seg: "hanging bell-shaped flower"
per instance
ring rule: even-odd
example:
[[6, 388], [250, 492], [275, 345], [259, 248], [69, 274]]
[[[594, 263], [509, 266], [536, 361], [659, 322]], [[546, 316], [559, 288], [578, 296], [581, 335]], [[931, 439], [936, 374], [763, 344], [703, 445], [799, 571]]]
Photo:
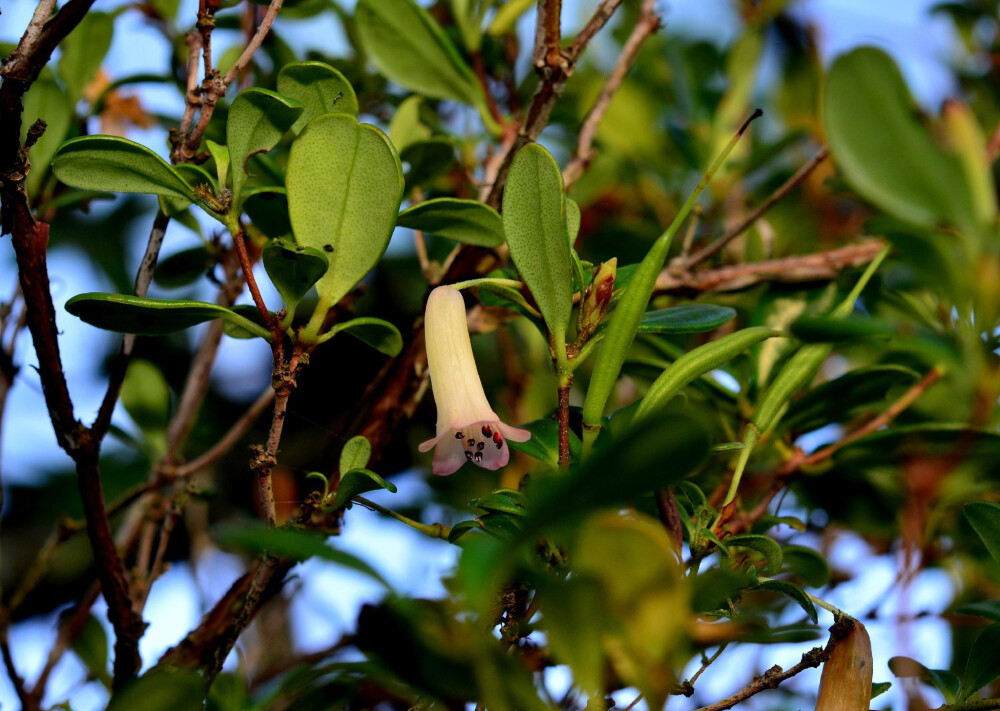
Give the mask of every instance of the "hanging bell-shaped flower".
[[530, 439], [531, 433], [502, 423], [487, 401], [474, 359], [469, 335], [464, 301], [459, 291], [450, 286], [434, 288], [428, 298], [425, 315], [425, 338], [431, 383], [438, 413], [436, 437], [419, 445], [419, 451], [425, 452], [434, 447], [433, 472], [438, 475], [451, 475], [467, 461], [494, 471], [506, 465], [510, 456], [507, 440], [522, 442]]

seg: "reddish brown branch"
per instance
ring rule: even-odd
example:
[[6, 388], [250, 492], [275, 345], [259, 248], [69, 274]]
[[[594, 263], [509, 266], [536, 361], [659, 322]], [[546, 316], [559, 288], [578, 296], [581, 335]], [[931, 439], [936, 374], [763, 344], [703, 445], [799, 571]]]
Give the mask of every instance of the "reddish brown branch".
[[855, 268], [869, 263], [886, 246], [882, 240], [871, 240], [823, 252], [753, 263], [739, 264], [701, 272], [687, 272], [670, 265], [662, 271], [657, 279], [654, 293], [685, 293], [741, 290], [762, 282], [800, 283], [814, 281], [827, 281], [834, 278], [845, 269]]
[[592, 17], [576, 37], [567, 52], [571, 61], [575, 61], [583, 52], [588, 44], [610, 19], [623, 0], [602, 0]]
[[570, 460], [569, 441], [569, 398], [573, 376], [569, 375], [565, 384], [560, 384], [558, 391], [558, 461], [560, 468], [568, 468]]

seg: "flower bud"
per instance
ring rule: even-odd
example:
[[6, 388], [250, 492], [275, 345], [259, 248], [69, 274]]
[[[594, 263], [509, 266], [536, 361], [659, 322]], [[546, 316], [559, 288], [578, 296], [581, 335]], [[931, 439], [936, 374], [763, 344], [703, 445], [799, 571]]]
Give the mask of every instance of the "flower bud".
[[593, 332], [601, 322], [611, 302], [613, 294], [617, 268], [617, 259], [613, 258], [607, 262], [600, 264], [591, 284], [588, 288], [582, 305], [581, 328], [589, 333]]
[[854, 624], [843, 638], [836, 643], [829, 658], [824, 664], [815, 711], [868, 711], [871, 699], [873, 664], [870, 638], [864, 626], [858, 620], [849, 620]]

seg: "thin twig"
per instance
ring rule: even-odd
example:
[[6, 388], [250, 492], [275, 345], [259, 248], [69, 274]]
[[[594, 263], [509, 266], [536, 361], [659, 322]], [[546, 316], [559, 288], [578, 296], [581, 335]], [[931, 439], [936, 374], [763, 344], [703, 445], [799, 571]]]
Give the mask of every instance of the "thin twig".
[[927, 389], [941, 378], [943, 371], [935, 366], [922, 379], [910, 388], [884, 412], [839, 441], [807, 456], [801, 462], [801, 466], [807, 467], [814, 466], [832, 457], [837, 451], [861, 438], [873, 433], [887, 425], [917, 400]]
[[272, 0], [267, 9], [266, 13], [252, 38], [248, 43], [238, 59], [226, 74], [222, 81], [227, 88], [249, 63], [254, 54], [261, 45], [269, 31], [274, 20], [282, 8], [283, 0]]
[[[123, 336], [118, 356], [109, 376], [104, 398], [91, 429], [96, 438], [103, 438], [110, 425], [112, 415], [118, 399], [136, 339], [135, 334], [127, 334]], [[162, 210], [158, 210], [153, 222], [145, 251], [135, 278], [134, 291], [135, 296], [146, 297], [151, 282], [160, 251], [170, 219]]]
[[355, 496], [352, 500], [362, 506], [369, 509], [390, 517], [405, 524], [430, 537], [447, 540], [451, 532], [451, 528], [440, 523], [425, 524], [398, 513], [373, 502], [361, 496]]
[[750, 528], [753, 524], [767, 513], [770, 505], [779, 492], [783, 491], [791, 479], [804, 468], [816, 466], [832, 457], [839, 449], [889, 424], [914, 402], [943, 375], [942, 371], [934, 367], [918, 382], [910, 388], [884, 412], [837, 442], [808, 455], [799, 450], [784, 462], [775, 474], [766, 493], [750, 512], [739, 515], [727, 528], [733, 535]]
[[592, 39], [604, 26], [610, 19], [623, 0], [602, 0], [592, 17], [574, 40], [567, 51], [571, 61], [575, 61], [582, 53]]
[[711, 657], [705, 657], [701, 667], [698, 669], [688, 682], [689, 687], [693, 687], [699, 678], [708, 668], [711, 664], [715, 662], [727, 647], [729, 643], [723, 643]]
[[724, 711], [767, 689], [776, 689], [781, 683], [807, 669], [814, 668], [828, 660], [834, 649], [853, 627], [854, 621], [846, 617], [837, 620], [830, 629], [830, 636], [825, 648], [817, 647], [803, 654], [801, 661], [786, 671], [776, 664], [763, 674], [756, 677], [744, 688], [732, 695], [718, 702], [696, 709], [696, 711]]
[[660, 19], [655, 10], [655, 0], [644, 0], [635, 27], [625, 43], [621, 54], [586, 116], [581, 127], [573, 157], [564, 171], [564, 180], [567, 190], [579, 179], [592, 162], [595, 152], [593, 145], [601, 122], [614, 96], [634, 64], [644, 43], [660, 26]]
[[169, 473], [172, 478], [187, 478], [211, 465], [220, 459], [232, 449], [267, 409], [275, 399], [275, 392], [273, 388], [268, 387], [230, 428], [220, 440], [208, 450], [198, 457], [190, 462], [174, 469]]
[[829, 154], [828, 148], [823, 146], [811, 160], [804, 165], [762, 203], [749, 214], [739, 223], [718, 239], [697, 252], [677, 265], [686, 269], [690, 269], [715, 255], [734, 239], [746, 230], [815, 170], [815, 169]]
[[271, 425], [266, 445], [252, 447], [251, 467], [258, 477], [260, 508], [266, 524], [272, 528], [276, 522], [276, 513], [272, 487], [272, 471], [277, 462], [277, 454], [281, 439], [290, 394], [295, 387], [297, 374], [303, 355], [302, 345], [297, 342], [287, 363], [283, 362], [280, 346], [275, 346], [273, 350], [274, 362], [272, 380], [275, 393]]

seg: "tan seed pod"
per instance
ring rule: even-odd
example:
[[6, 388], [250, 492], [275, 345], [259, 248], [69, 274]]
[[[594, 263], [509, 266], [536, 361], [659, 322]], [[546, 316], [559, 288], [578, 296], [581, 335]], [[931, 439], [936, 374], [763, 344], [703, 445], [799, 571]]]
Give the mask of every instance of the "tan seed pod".
[[852, 620], [853, 626], [839, 642], [835, 645], [829, 658], [824, 664], [815, 711], [868, 711], [871, 699], [873, 665], [870, 638], [864, 626], [856, 620]]

